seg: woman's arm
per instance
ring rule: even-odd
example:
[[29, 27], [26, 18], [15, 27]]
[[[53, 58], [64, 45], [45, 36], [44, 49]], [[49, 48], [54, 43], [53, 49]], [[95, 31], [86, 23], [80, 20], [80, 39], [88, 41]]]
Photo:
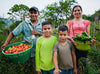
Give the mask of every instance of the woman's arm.
[[89, 24], [86, 28], [86, 31], [89, 36], [90, 36], [90, 26]]

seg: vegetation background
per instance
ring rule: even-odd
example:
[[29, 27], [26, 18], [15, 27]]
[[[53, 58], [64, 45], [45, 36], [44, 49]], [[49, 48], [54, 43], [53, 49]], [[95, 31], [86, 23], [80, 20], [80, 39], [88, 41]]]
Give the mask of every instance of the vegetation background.
[[[83, 70], [79, 72], [82, 74], [99, 74], [100, 72], [100, 10], [99, 10], [94, 13], [95, 14], [89, 15], [83, 15], [83, 18], [91, 21], [92, 22], [91, 25], [91, 35], [92, 37], [96, 37], [96, 43], [93, 45], [92, 45], [90, 50], [89, 50], [87, 66], [85, 69], [83, 66], [84, 58], [80, 59], [80, 68], [83, 68]], [[64, 25], [62, 24], [66, 25], [66, 23], [69, 19], [73, 19], [72, 12], [72, 5], [75, 5], [73, 4], [78, 3], [74, 0], [61, 0], [58, 2], [56, 2], [52, 4], [48, 5], [42, 10], [40, 11], [40, 15], [41, 14], [39, 18], [42, 20], [40, 21], [47, 20], [48, 20], [52, 22], [54, 27], [54, 30], [52, 35], [56, 36], [58, 39], [57, 33], [57, 29], [59, 26], [60, 25]], [[28, 12], [29, 8], [25, 5], [21, 4], [19, 5], [15, 4], [11, 9], [10, 8], [8, 14], [11, 16], [8, 18], [1, 18], [0, 16], [0, 47], [2, 46], [9, 34], [20, 22], [26, 19], [29, 19]], [[26, 62], [23, 64], [17, 64], [17, 65], [12, 63], [11, 60], [3, 55], [1, 51], [0, 53], [0, 74], [19, 74], [17, 73], [22, 74], [33, 74], [33, 70], [30, 66], [31, 64], [27, 62]], [[12, 40], [9, 44], [11, 44], [17, 42], [21, 42], [23, 38], [21, 33], [20, 35]]]

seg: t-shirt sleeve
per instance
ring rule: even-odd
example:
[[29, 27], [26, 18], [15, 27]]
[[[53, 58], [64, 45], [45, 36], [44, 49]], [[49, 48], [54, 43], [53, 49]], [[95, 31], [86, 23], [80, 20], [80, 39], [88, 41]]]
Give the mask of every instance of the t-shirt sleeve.
[[71, 50], [74, 51], [75, 51], [75, 47], [73, 43], [71, 43]]
[[91, 24], [91, 22], [87, 20], [84, 20], [84, 24], [87, 26]]
[[40, 59], [39, 61], [40, 57], [39, 58], [40, 54], [39, 56], [40, 52], [40, 39], [38, 37], [36, 44], [36, 59], [35, 57], [36, 64], [36, 71], [40, 71]]
[[23, 22], [19, 24], [12, 32], [14, 36], [17, 36], [22, 32], [23, 28]]
[[70, 25], [72, 24], [72, 20], [70, 20], [66, 23]]
[[71, 51], [75, 51], [75, 47], [73, 43], [70, 41], [69, 40], [70, 46]]
[[56, 52], [58, 51], [57, 46], [58, 46], [58, 42], [57, 42], [54, 44], [53, 51], [57, 51]]

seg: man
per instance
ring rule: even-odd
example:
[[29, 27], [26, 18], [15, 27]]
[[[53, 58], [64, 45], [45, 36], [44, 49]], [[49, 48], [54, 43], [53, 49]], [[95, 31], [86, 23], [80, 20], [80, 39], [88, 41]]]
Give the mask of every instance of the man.
[[[35, 52], [36, 48], [35, 50], [36, 46], [36, 41], [38, 37], [42, 34], [42, 30], [41, 32], [42, 26], [40, 20], [38, 18], [40, 14], [38, 8], [34, 6], [30, 8], [29, 11], [30, 20], [24, 21], [22, 22], [11, 32], [10, 33], [4, 44], [1, 46], [1, 50], [4, 50], [12, 39], [14, 38], [12, 37], [15, 37], [19, 35], [21, 32], [23, 35], [23, 41], [26, 42], [32, 42], [34, 46], [33, 47], [31, 51], [31, 54], [32, 60], [36, 61], [35, 60], [34, 56], [35, 58]], [[32, 38], [32, 34], [33, 35], [35, 36], [33, 40]], [[29, 24], [31, 26], [32, 30], [30, 29]]]

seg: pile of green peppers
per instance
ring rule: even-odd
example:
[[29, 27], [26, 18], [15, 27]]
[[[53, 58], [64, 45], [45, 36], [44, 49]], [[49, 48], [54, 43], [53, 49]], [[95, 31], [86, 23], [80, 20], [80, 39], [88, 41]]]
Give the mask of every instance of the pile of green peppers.
[[77, 42], [84, 42], [84, 43], [88, 41], [91, 41], [92, 39], [92, 37], [88, 36], [88, 34], [84, 31], [83, 30], [82, 35], [78, 34], [77, 33], [76, 38], [73, 39]]

